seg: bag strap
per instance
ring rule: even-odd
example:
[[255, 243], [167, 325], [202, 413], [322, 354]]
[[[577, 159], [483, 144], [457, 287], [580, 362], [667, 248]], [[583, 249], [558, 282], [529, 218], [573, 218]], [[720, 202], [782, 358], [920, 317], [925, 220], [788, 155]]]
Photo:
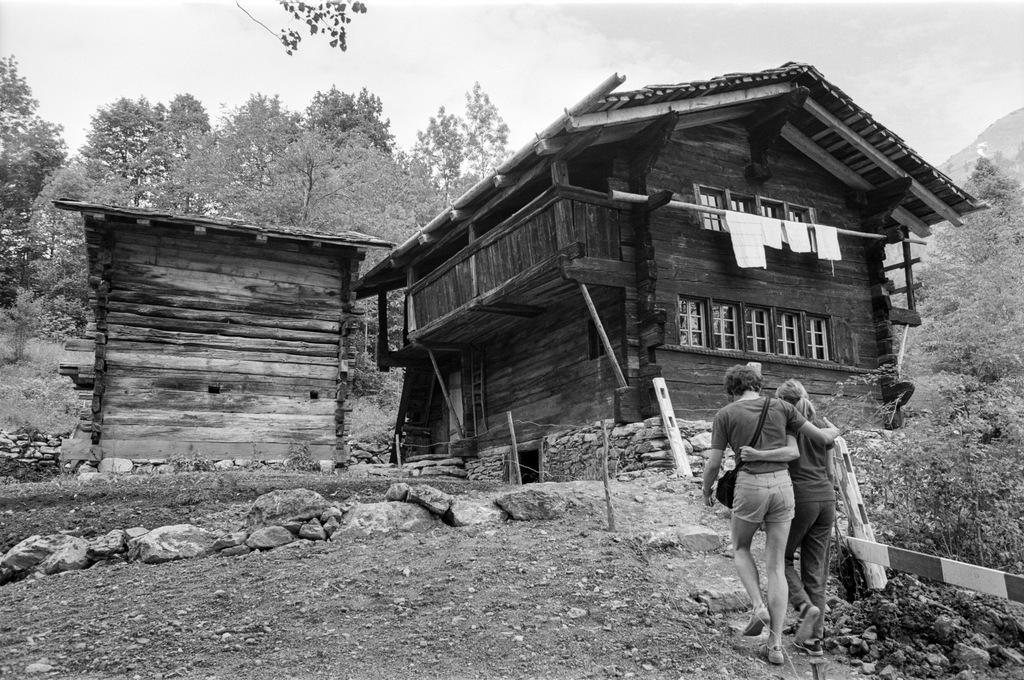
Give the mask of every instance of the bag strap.
[[[765, 401], [762, 408], [755, 432], [749, 446], [753, 448], [758, 443], [768, 411], [771, 398], [770, 396], [765, 396]], [[743, 462], [741, 456], [736, 466], [737, 469], [742, 466]]]

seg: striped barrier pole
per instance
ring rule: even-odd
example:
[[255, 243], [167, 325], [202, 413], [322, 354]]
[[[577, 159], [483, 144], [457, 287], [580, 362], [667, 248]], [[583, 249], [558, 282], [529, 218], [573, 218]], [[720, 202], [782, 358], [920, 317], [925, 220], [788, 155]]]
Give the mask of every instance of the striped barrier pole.
[[[854, 471], [852, 458], [845, 440], [841, 437], [837, 437], [834, 442], [835, 454], [838, 458], [839, 485], [850, 526], [850, 532], [854, 537], [868, 541], [875, 541], [873, 529], [868, 518], [862, 495]], [[863, 561], [866, 585], [870, 590], [883, 590], [888, 583], [884, 568]]]
[[933, 556], [853, 537], [847, 537], [846, 541], [852, 553], [863, 561], [900, 571], [912, 573], [926, 578], [996, 596], [1024, 604], [1024, 576], [1017, 575], [953, 560]]

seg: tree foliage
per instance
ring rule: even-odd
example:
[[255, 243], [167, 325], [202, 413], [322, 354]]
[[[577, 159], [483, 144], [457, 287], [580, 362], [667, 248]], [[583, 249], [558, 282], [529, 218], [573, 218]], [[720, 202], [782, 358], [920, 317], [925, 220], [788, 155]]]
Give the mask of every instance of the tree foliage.
[[364, 135], [373, 146], [382, 152], [390, 154], [394, 143], [394, 137], [390, 130], [390, 120], [383, 116], [383, 105], [380, 99], [365, 87], [356, 95], [342, 92], [333, 86], [326, 92], [317, 91], [305, 114], [305, 124], [308, 129], [321, 132], [337, 142], [342, 141], [346, 135], [355, 132]]
[[981, 158], [971, 177], [969, 186], [978, 197], [990, 205], [989, 209], [967, 216], [962, 227], [947, 227], [937, 232], [922, 275], [922, 348], [938, 370], [964, 374], [986, 381], [1024, 375], [1024, 352], [1019, 344], [1024, 332], [1024, 191], [991, 161]]
[[0, 306], [12, 304], [16, 287], [29, 285], [31, 263], [37, 257], [28, 227], [31, 219], [33, 203], [48, 175], [63, 163], [66, 153], [60, 127], [41, 119], [37, 114], [38, 105], [25, 78], [19, 75], [16, 59], [12, 56], [0, 60]]
[[465, 110], [462, 116], [447, 112], [443, 106], [429, 119], [426, 129], [417, 133], [417, 141], [413, 149], [412, 158], [431, 179], [443, 200], [449, 203], [465, 190], [494, 170], [508, 155], [508, 141], [509, 129], [478, 81], [465, 96]]
[[[364, 3], [358, 0], [350, 4], [343, 2], [332, 1], [317, 3], [297, 2], [290, 0], [279, 0], [279, 4], [296, 20], [304, 24], [312, 36], [320, 34], [329, 39], [329, 45], [342, 51], [347, 51], [347, 26], [351, 21], [351, 15], [365, 13], [367, 8]], [[279, 38], [288, 55], [292, 55], [298, 48], [303, 36], [298, 30], [288, 28], [280, 30]]]

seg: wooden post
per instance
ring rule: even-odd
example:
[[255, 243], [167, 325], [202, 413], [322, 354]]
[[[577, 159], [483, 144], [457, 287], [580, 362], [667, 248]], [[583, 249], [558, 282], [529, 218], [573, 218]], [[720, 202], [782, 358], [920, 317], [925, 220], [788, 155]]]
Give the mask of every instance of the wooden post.
[[[470, 256], [469, 260], [471, 281], [471, 297], [474, 298], [479, 295], [479, 284], [477, 272], [477, 267], [476, 252]], [[468, 228], [467, 239], [470, 246], [476, 241], [476, 228], [475, 224], [470, 224]]]
[[522, 481], [516, 436], [511, 410], [506, 412], [511, 444], [511, 448], [510, 483], [517, 485], [522, 485]]
[[668, 390], [664, 378], [656, 377], [652, 379], [663, 423], [673, 456], [675, 462], [677, 475], [692, 478], [693, 475], [676, 421]]
[[629, 387], [617, 359], [616, 355], [601, 321], [587, 287], [583, 282], [578, 284], [590, 314], [600, 338], [604, 346], [606, 354], [610, 360], [618, 382], [620, 387]]
[[446, 381], [440, 371], [433, 351], [428, 346], [426, 349], [434, 370], [435, 375], [438, 381], [449, 411], [450, 415], [456, 424], [460, 437], [465, 438], [465, 433], [461, 421], [455, 409], [447, 389]]
[[902, 247], [906, 285], [907, 308], [912, 311], [916, 311], [916, 301], [914, 289], [914, 279], [912, 265], [911, 243], [909, 241], [909, 232], [904, 226], [903, 231], [903, 236]]
[[396, 433], [394, 437], [396, 454], [397, 466], [400, 470], [402, 467], [402, 460], [400, 444], [400, 436]]
[[417, 327], [416, 323], [415, 310], [411, 289], [415, 281], [414, 269], [411, 265], [407, 271], [406, 298], [407, 322], [407, 332], [411, 332], [415, 331]]
[[608, 522], [608, 529], [611, 533], [616, 531], [614, 512], [611, 500], [609, 474], [608, 475], [609, 455], [610, 449], [606, 422], [602, 420], [603, 448], [602, 474]]
[[[875, 542], [873, 530], [867, 518], [862, 496], [853, 469], [852, 460], [845, 440], [841, 437], [837, 437], [835, 441], [835, 451], [841, 459], [839, 467], [840, 477], [840, 489], [849, 520], [850, 532], [857, 538]], [[880, 565], [870, 563], [862, 560], [867, 587], [874, 590], [881, 590], [885, 588], [887, 581], [884, 568]]]

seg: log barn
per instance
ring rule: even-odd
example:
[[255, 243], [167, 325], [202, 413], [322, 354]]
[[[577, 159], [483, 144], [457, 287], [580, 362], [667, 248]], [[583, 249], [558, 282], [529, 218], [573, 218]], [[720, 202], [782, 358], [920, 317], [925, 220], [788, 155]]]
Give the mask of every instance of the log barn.
[[233, 220], [171, 215], [152, 211], [61, 200], [55, 206], [83, 214], [94, 319], [86, 338], [68, 344], [84, 358], [60, 367], [74, 381], [88, 404], [74, 437], [63, 443], [62, 460], [115, 458], [156, 461], [178, 458], [279, 460], [302, 453], [320, 460], [345, 460], [345, 402], [353, 353], [347, 336], [357, 314], [351, 286], [367, 247], [391, 247], [389, 242], [354, 232], [314, 233], [281, 227], [258, 227]]
[[[676, 417], [705, 420], [726, 402], [721, 378], [731, 364], [758, 361], [770, 387], [795, 375], [818, 399], [896, 360], [894, 325], [918, 325], [910, 247], [941, 220], [959, 224], [962, 215], [983, 207], [809, 65], [789, 62], [780, 68], [613, 93], [624, 79], [613, 75], [366, 273], [355, 288], [359, 297], [377, 295], [381, 330], [387, 327], [387, 292], [404, 288], [404, 335], [399, 347], [389, 347], [385, 334], [377, 342], [380, 368], [405, 367], [404, 388], [396, 423], [406, 461], [422, 455], [483, 456], [509, 441], [507, 412], [513, 412], [519, 443], [527, 447], [552, 430], [608, 418], [631, 423], [660, 413], [651, 379], [665, 379]], [[846, 389], [890, 403], [898, 397], [892, 382]]]

